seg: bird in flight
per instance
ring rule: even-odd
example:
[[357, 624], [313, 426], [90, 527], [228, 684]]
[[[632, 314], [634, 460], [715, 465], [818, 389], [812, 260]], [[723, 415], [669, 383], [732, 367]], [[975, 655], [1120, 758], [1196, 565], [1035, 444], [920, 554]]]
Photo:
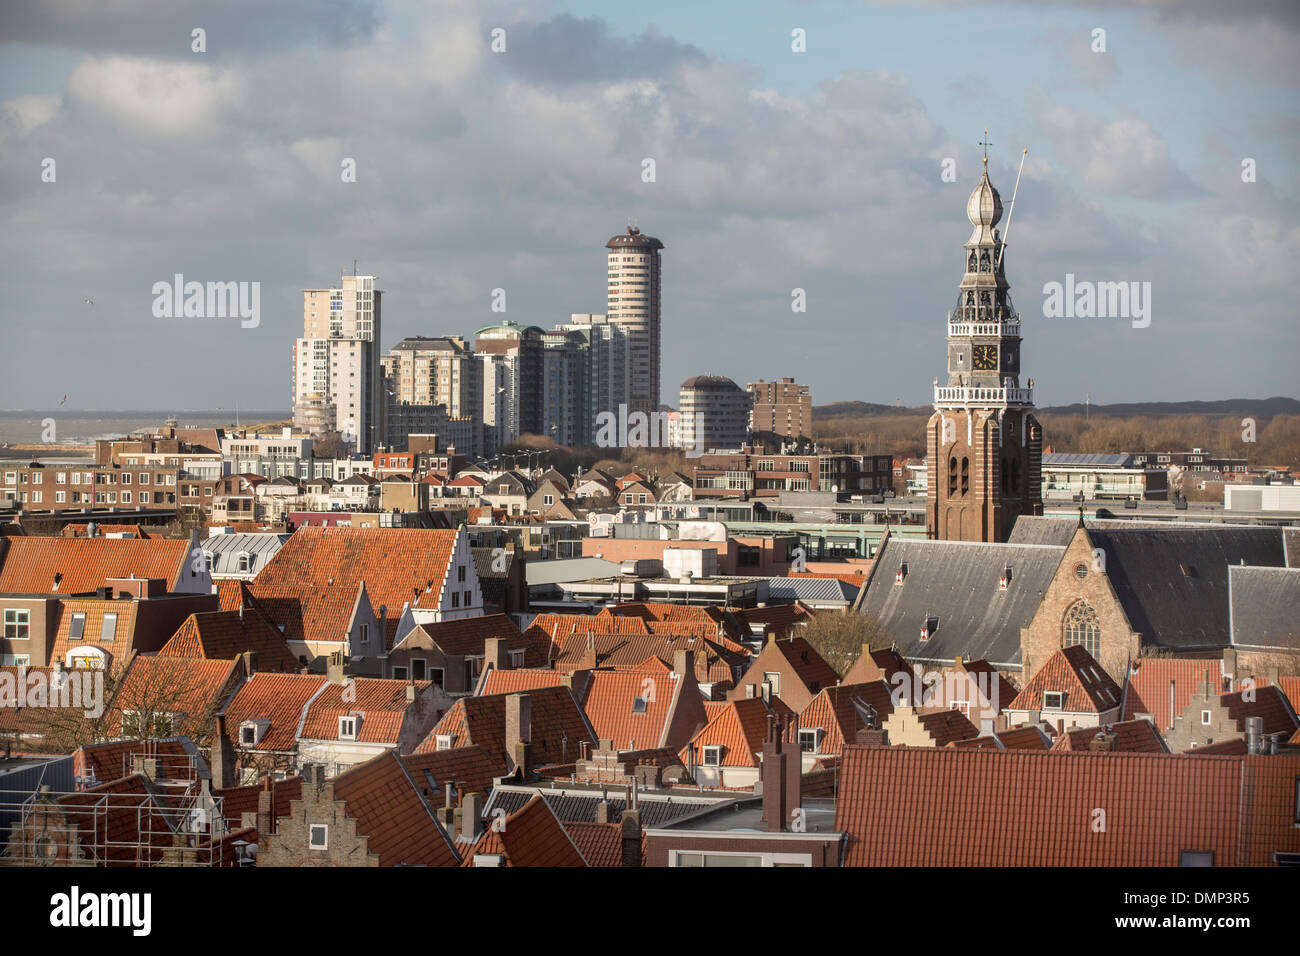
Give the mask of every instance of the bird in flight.
[[87, 298], [83, 300], [85, 303], [93, 306], [93, 300], [89, 298]]
[[65, 394], [59, 404], [61, 406], [66, 403], [67, 397], [69, 397]]

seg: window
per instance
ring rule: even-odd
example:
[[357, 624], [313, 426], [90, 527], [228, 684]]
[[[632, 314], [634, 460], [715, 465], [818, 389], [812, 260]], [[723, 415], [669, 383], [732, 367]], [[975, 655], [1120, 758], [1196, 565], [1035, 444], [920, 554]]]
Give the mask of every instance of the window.
[[70, 623], [69, 640], [82, 640], [84, 637], [84, 633], [86, 617], [85, 613], [77, 612], [72, 614]]
[[1095, 658], [1100, 655], [1101, 630], [1096, 612], [1086, 602], [1078, 601], [1068, 609], [1063, 622], [1063, 631], [1062, 646], [1082, 645], [1087, 652]]
[[466, 580], [466, 569], [463, 565], [457, 568], [458, 574], [458, 581], [463, 582]]
[[1085, 579], [1088, 573], [1088, 569], [1086, 565], [1081, 563], [1077, 565], [1074, 570], [1076, 575], [1079, 579]]
[[407, 680], [408, 668], [401, 666], [394, 666], [393, 668], [392, 679], [397, 680]]
[[465, 607], [470, 607], [472, 603], [471, 597], [471, 593], [468, 589], [463, 592], [463, 602]]
[[1210, 710], [1201, 710], [1201, 724], [1207, 726], [1211, 724], [1212, 720], [1212, 715]]
[[4, 639], [9, 640], [26, 640], [29, 636], [29, 622], [30, 612], [25, 609], [4, 609]]
[[516, 668], [523, 667], [525, 663], [525, 659], [526, 651], [522, 649], [509, 651], [509, 658], [511, 666]]
[[363, 645], [368, 645], [369, 641], [369, 624], [361, 624], [359, 627], [359, 643]]
[[241, 728], [241, 745], [251, 746], [256, 743], [257, 731], [255, 725], [246, 725]]
[[704, 766], [717, 767], [721, 765], [722, 753], [722, 747], [719, 745], [707, 745], [702, 748], [702, 758]]
[[422, 681], [426, 679], [427, 667], [427, 661], [423, 658], [412, 658], [410, 661], [412, 679], [418, 681]]
[[245, 552], [238, 555], [238, 572], [248, 572], [251, 568], [251, 556], [249, 553]]
[[132, 491], [121, 491], [121, 503], [126, 504], [132, 504]]
[[780, 680], [781, 676], [779, 672], [764, 672], [763, 679], [764, 682], [770, 684], [772, 694], [779, 696], [780, 692]]
[[452, 749], [452, 735], [446, 734], [438, 734], [436, 737], [436, 750], [441, 751]]
[[1064, 705], [1065, 693], [1060, 691], [1045, 691], [1043, 710], [1062, 710]]
[[357, 734], [359, 719], [356, 715], [338, 717], [338, 735], [340, 740], [355, 740]]
[[459, 592], [453, 592], [451, 596], [452, 598], [452, 607], [457, 609], [460, 605], [460, 596]]
[[115, 640], [118, 615], [115, 613], [105, 613], [103, 617], [101, 636], [101, 640], [107, 642]]
[[322, 824], [311, 824], [309, 835], [309, 849], [320, 850], [328, 849], [328, 825]]
[[634, 698], [632, 710], [634, 714], [643, 714], [647, 712], [648, 702], [648, 698], [638, 696]]
[[1213, 866], [1213, 851], [1201, 851], [1181, 850], [1179, 856], [1179, 867], [1209, 867]]
[[821, 733], [821, 728], [801, 728], [799, 731], [799, 742], [801, 752], [808, 753], [816, 753], [818, 749]]

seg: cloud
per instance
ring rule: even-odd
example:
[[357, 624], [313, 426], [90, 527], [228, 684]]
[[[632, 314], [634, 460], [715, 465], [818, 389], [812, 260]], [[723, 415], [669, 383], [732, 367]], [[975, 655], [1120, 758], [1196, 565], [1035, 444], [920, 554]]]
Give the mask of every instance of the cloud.
[[1064, 106], [1054, 106], [1039, 115], [1039, 126], [1052, 144], [1053, 152], [1060, 162], [1079, 173], [1085, 185], [1095, 192], [1111, 195], [1124, 195], [1147, 199], [1188, 198], [1199, 190], [1170, 157], [1167, 142], [1142, 118], [1130, 116], [1111, 121]]
[[615, 81], [663, 76], [679, 65], [686, 63], [702, 64], [708, 59], [699, 49], [665, 36], [652, 27], [634, 37], [624, 38], [613, 35], [605, 22], [597, 18], [579, 19], [567, 14], [561, 14], [544, 21], [514, 25], [507, 32], [506, 52], [499, 55], [503, 65], [527, 82], [559, 85]]

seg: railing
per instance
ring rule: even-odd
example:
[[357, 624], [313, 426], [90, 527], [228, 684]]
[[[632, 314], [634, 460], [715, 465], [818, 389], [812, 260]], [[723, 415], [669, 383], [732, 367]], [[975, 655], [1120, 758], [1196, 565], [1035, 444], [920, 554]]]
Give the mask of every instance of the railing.
[[936, 386], [934, 404], [1032, 404], [1032, 388], [945, 387]]
[[1020, 321], [1000, 322], [950, 322], [948, 326], [948, 337], [971, 336], [987, 336], [1020, 337]]

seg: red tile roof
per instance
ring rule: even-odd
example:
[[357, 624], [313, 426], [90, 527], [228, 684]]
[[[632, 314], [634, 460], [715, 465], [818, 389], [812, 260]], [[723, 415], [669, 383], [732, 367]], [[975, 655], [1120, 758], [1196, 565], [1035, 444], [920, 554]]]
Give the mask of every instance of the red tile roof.
[[[598, 740], [611, 740], [617, 750], [634, 750], [664, 746], [679, 689], [678, 679], [662, 667], [652, 670], [600, 670], [592, 673], [583, 703], [583, 707]], [[636, 700], [644, 700], [644, 709], [639, 712], [633, 708]]]
[[[1139, 713], [1151, 714], [1158, 730], [1165, 731], [1173, 727], [1175, 716], [1183, 712], [1203, 680], [1209, 680], [1217, 689], [1221, 680], [1221, 664], [1218, 660], [1171, 658], [1141, 658], [1133, 662], [1128, 674], [1124, 691], [1123, 721], [1133, 720]], [[1174, 692], [1173, 711], [1170, 710], [1170, 688], [1172, 682]]]
[[[1300, 852], [1300, 830], [1293, 827], [1295, 777], [1300, 771], [1300, 758], [1277, 756], [1234, 758], [1160, 755], [910, 748], [848, 747], [843, 758], [835, 826], [848, 834], [847, 866], [1177, 866], [1180, 850], [1213, 851], [1215, 865], [1267, 865], [1275, 851]], [[1243, 768], [1249, 768], [1253, 787], [1243, 787]]]
[[14, 594], [55, 592], [55, 575], [60, 575], [56, 593], [71, 594], [91, 592], [104, 585], [108, 578], [127, 578], [131, 576], [163, 579], [170, 590], [188, 571], [190, 541], [157, 538], [131, 539], [40, 537], [23, 536], [9, 539], [8, 547], [0, 558], [0, 593]]
[[303, 779], [300, 775], [282, 780], [274, 780], [268, 777], [260, 784], [214, 789], [214, 795], [222, 799], [222, 814], [230, 828], [241, 826], [243, 812], [256, 813], [258, 809], [259, 795], [266, 788], [272, 793], [272, 833], [279, 818], [291, 814], [290, 801], [301, 799]]
[[523, 667], [544, 667], [549, 663], [550, 639], [537, 630], [525, 637], [508, 614], [490, 614], [480, 616], [423, 624], [406, 635], [393, 649], [397, 649], [411, 639], [411, 635], [421, 631], [446, 655], [483, 655], [488, 639], [505, 638], [509, 649], [525, 651]]
[[[327, 682], [325, 675], [282, 674], [258, 672], [242, 685], [224, 710], [228, 731], [240, 748], [264, 751], [291, 752], [295, 750], [298, 729], [306, 704]], [[239, 744], [237, 732], [241, 723], [258, 718], [269, 720], [271, 724], [258, 743], [251, 748]]]
[[[122, 662], [134, 647], [134, 636], [138, 610], [138, 602], [127, 600], [110, 600], [65, 598], [60, 601], [56, 610], [55, 637], [51, 646], [50, 659], [67, 662], [68, 652], [90, 646], [100, 648], [112, 657], [114, 664]], [[83, 634], [80, 640], [71, 640], [71, 631], [74, 614], [84, 614]], [[106, 614], [116, 615], [113, 640], [103, 641], [104, 618]]]
[[[595, 744], [596, 736], [569, 687], [543, 687], [530, 692], [532, 759], [535, 766], [574, 761], [580, 754], [583, 740]], [[451, 735], [453, 747], [476, 745], [503, 756], [513, 764], [514, 756], [506, 751], [506, 694], [460, 698], [419, 745], [415, 753], [436, 752], [438, 735]]]
[[1240, 731], [1246, 731], [1245, 721], [1248, 717], [1257, 716], [1262, 719], [1262, 734], [1283, 734], [1283, 739], [1288, 739], [1300, 723], [1287, 698], [1276, 685], [1253, 688], [1253, 695], [1243, 691], [1234, 691], [1220, 695], [1220, 704], [1226, 708]]
[[379, 856], [379, 865], [456, 866], [461, 862], [448, 836], [433, 816], [434, 807], [421, 795], [422, 784], [414, 779], [402, 759], [394, 751], [386, 752], [351, 768], [333, 780], [334, 798], [345, 801], [347, 816], [356, 820], [357, 833], [368, 838], [368, 851]]
[[1107, 673], [1081, 645], [1071, 645], [1055, 652], [1048, 658], [1011, 703], [1002, 705], [1004, 709], [1023, 710], [1043, 710], [1045, 691], [1065, 691], [1063, 711], [1069, 713], [1103, 713], [1120, 705], [1122, 690]]
[[255, 654], [254, 666], [258, 670], [296, 672], [300, 666], [299, 661], [289, 650], [281, 634], [257, 612], [247, 610], [242, 614], [238, 611], [219, 611], [192, 614], [158, 652], [159, 657], [173, 656], [212, 659], [234, 659], [247, 650]]
[[1058, 751], [1088, 751], [1094, 738], [1100, 735], [1112, 734], [1116, 737], [1112, 752], [1149, 753], [1164, 753], [1169, 752], [1160, 735], [1152, 723], [1144, 718], [1115, 723], [1104, 727], [1096, 727], [1068, 730], [1058, 735], [1051, 749]]
[[[167, 734], [184, 735], [200, 743], [210, 734], [213, 719], [235, 688], [240, 670], [238, 661], [136, 656], [132, 660], [113, 699], [108, 720], [109, 736], [121, 736], [123, 732], [123, 711], [157, 715], [167, 714], [182, 715], [179, 723], [173, 720]], [[140, 731], [151, 734], [152, 725], [147, 724]]]
[[566, 676], [563, 672], [551, 669], [535, 669], [515, 668], [500, 670], [489, 666], [485, 671], [475, 696], [486, 696], [530, 691], [538, 688], [560, 686]]
[[474, 857], [480, 853], [504, 855], [506, 867], [580, 867], [588, 865], [577, 847], [541, 795], [534, 795], [523, 807], [506, 817], [499, 829], [488, 828], [465, 856], [465, 866], [472, 866]]
[[757, 767], [761, 764], [757, 754], [761, 753], [768, 730], [768, 717], [779, 717], [788, 721], [794, 713], [778, 699], [774, 698], [770, 706], [759, 697], [726, 702], [710, 702], [705, 705], [709, 721], [678, 754], [684, 766], [690, 766], [691, 747], [695, 747], [694, 756], [696, 766], [702, 763], [703, 746], [722, 746], [720, 767]]
[[622, 834], [621, 825], [617, 823], [571, 822], [562, 824], [589, 867], [622, 867]]
[[417, 698], [415, 704], [407, 701], [408, 681], [374, 678], [350, 678], [346, 683], [327, 683], [323, 690], [307, 704], [300, 738], [318, 740], [339, 740], [339, 717], [359, 714], [363, 716], [356, 738], [358, 742], [397, 745], [407, 715], [426, 705], [419, 698], [431, 685], [429, 681], [414, 682]]
[[429, 529], [371, 529], [306, 526], [298, 529], [257, 575], [253, 588], [254, 596], [260, 600], [265, 592], [282, 596], [288, 593], [321, 593], [329, 589], [351, 587], [353, 594], [363, 581], [374, 611], [386, 608], [390, 631], [394, 631], [403, 606], [437, 607], [460, 531]]
[[864, 711], [874, 710], [881, 725], [893, 711], [890, 687], [883, 680], [871, 683], [855, 684], [842, 684], [826, 688], [819, 692], [799, 715], [799, 728], [821, 728], [823, 732], [817, 752], [823, 754], [839, 754], [847, 743], [855, 742], [857, 730], [868, 726], [862, 716]]

